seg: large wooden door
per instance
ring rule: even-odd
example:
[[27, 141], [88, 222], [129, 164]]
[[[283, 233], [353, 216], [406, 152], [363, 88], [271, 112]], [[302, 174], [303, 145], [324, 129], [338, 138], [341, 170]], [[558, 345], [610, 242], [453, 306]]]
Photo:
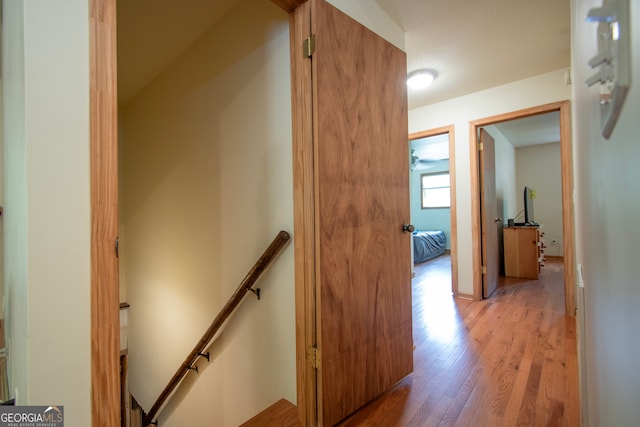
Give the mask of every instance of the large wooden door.
[[497, 287], [499, 271], [499, 256], [498, 227], [502, 221], [497, 217], [496, 196], [495, 161], [495, 143], [493, 138], [481, 127], [479, 138], [480, 144], [479, 155], [480, 163], [481, 220], [481, 224], [483, 283], [483, 297], [487, 298], [491, 296]]
[[403, 52], [322, 0], [311, 2], [312, 31], [315, 36], [315, 51], [312, 56], [315, 168], [316, 311], [317, 341], [320, 357], [317, 380], [318, 418], [320, 425], [333, 425], [389, 388], [412, 371], [413, 357], [410, 269], [410, 234], [403, 232], [403, 223], [409, 222], [409, 213], [406, 78], [406, 58]]

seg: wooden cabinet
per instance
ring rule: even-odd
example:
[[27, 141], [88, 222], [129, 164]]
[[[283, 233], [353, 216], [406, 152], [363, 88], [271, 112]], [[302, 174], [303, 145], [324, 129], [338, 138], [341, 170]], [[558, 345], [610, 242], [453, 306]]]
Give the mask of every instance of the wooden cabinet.
[[504, 245], [505, 275], [509, 277], [513, 277], [537, 279], [544, 260], [544, 245], [542, 241], [543, 234], [539, 227], [509, 227], [504, 229]]

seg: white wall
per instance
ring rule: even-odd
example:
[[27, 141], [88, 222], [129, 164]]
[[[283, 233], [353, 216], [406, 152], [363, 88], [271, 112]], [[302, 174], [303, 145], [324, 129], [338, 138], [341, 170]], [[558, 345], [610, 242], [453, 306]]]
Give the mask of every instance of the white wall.
[[581, 83], [594, 73], [586, 64], [596, 53], [596, 24], [584, 22], [588, 11], [603, 4], [598, 0], [573, 0], [572, 5], [574, 98], [573, 119], [575, 170], [577, 245], [577, 262], [582, 265], [584, 280], [585, 306], [578, 306], [585, 318], [585, 325], [581, 332], [580, 346], [584, 349], [581, 366], [588, 393], [581, 404], [588, 418], [583, 425], [596, 426], [636, 426], [640, 417], [640, 406], [637, 399], [640, 394], [640, 371], [638, 367], [640, 316], [640, 265], [638, 258], [640, 219], [640, 170], [637, 163], [640, 158], [640, 50], [640, 4], [636, 1], [630, 1], [632, 29], [632, 86], [616, 128], [609, 140], [602, 139], [599, 130], [599, 91], [597, 87], [587, 88]]
[[556, 71], [456, 98], [409, 111], [409, 132], [411, 133], [453, 124], [455, 128], [455, 136], [457, 212], [459, 293], [473, 294], [471, 220], [469, 213], [471, 209], [471, 201], [469, 148], [469, 121], [475, 120], [539, 105], [570, 99], [572, 89], [564, 83], [565, 69]]
[[[127, 299], [131, 305], [129, 323], [130, 386], [133, 394], [147, 412], [168, 381], [272, 239], [282, 229], [293, 232], [293, 203], [290, 76], [288, 15], [272, 3], [261, 0], [243, 0], [121, 110], [123, 213], [120, 225], [127, 229], [122, 242]], [[260, 302], [250, 293], [210, 349], [212, 361], [199, 360], [200, 375], [191, 374], [160, 416], [161, 426], [209, 425], [234, 427], [283, 397], [296, 403], [293, 245], [292, 241], [257, 285], [263, 289]]]
[[55, 2], [43, 1], [3, 1], [3, 110], [5, 114], [4, 140], [5, 246], [5, 292], [8, 302], [6, 315], [10, 368], [10, 389], [18, 404], [64, 405], [66, 425], [91, 425], [90, 398], [90, 210], [89, 177], [89, 69], [88, 2], [84, 0], [60, 0]]
[[507, 223], [508, 218], [515, 218], [517, 211], [516, 160], [514, 147], [498, 129], [495, 125], [484, 127], [495, 140], [495, 161], [496, 169], [495, 173], [496, 181], [496, 198], [498, 210], [498, 216], [503, 219], [503, 223]]
[[12, 389], [11, 396], [15, 395], [14, 390], [27, 393], [27, 365], [24, 360], [27, 352], [27, 254], [26, 240], [27, 226], [25, 214], [27, 209], [26, 203], [25, 132], [24, 45], [24, 5], [20, 2], [3, 2], [3, 44], [2, 48], [3, 106], [5, 125], [3, 129], [4, 148], [3, 165], [5, 205], [2, 224], [8, 229], [3, 244], [7, 250], [5, 256], [5, 293], [6, 297], [5, 318], [6, 343], [11, 353], [21, 356], [17, 363], [9, 362], [9, 382]]
[[516, 186], [515, 179], [515, 150], [513, 146], [494, 124], [484, 127], [488, 134], [492, 136], [495, 142], [495, 183], [496, 213], [497, 217], [502, 218], [503, 227], [498, 227], [498, 242], [500, 257], [499, 261], [500, 269], [500, 274], [504, 274], [504, 260], [503, 229], [507, 222], [508, 218], [512, 218], [515, 216], [511, 212], [516, 204], [514, 195]]
[[[516, 181], [519, 192], [517, 211], [524, 210], [524, 199], [523, 190], [526, 185], [536, 190], [536, 197], [533, 201], [534, 219], [537, 223], [541, 224], [544, 235], [543, 239], [547, 247], [545, 254], [555, 256], [562, 256], [564, 245], [563, 239], [562, 206], [562, 185], [560, 151], [560, 142], [524, 147], [516, 149]], [[556, 244], [551, 243], [555, 240]]]

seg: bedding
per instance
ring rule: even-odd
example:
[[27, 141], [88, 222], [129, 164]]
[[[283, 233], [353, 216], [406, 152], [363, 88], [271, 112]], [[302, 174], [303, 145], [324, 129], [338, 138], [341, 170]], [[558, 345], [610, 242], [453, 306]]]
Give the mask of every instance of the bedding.
[[447, 240], [444, 232], [440, 230], [432, 231], [419, 231], [415, 230], [413, 234], [414, 263], [418, 263], [426, 261], [442, 254], [445, 252]]

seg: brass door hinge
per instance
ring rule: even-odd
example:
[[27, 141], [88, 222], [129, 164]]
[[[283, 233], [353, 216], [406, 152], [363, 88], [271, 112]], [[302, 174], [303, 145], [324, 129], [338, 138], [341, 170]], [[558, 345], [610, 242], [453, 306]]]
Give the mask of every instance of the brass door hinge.
[[481, 151], [479, 152], [483, 151], [483, 143], [481, 142], [479, 143], [478, 144], [478, 151]]
[[303, 58], [308, 58], [312, 56], [315, 51], [315, 35], [311, 35], [303, 41]]
[[486, 266], [482, 266], [482, 274], [487, 274], [487, 270]]
[[307, 355], [309, 363], [313, 368], [318, 369], [320, 365], [320, 356], [319, 351], [317, 347], [310, 347], [308, 350], [308, 355]]

